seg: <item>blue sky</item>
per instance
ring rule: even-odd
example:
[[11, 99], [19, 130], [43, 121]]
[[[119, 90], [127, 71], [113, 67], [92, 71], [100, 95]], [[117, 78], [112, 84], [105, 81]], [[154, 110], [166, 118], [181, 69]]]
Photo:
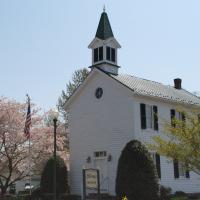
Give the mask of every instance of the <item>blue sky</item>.
[[200, 70], [200, 11], [200, 0], [125, 0], [121, 1], [111, 0], [34, 0], [0, 0], [0, 95], [15, 99], [21, 102], [25, 101], [27, 91], [31, 97], [33, 102], [45, 110], [55, 106], [62, 90], [70, 79], [73, 72], [83, 67], [87, 67], [91, 65], [91, 53], [87, 46], [91, 42], [95, 35], [101, 13], [105, 4], [114, 35], [122, 47], [118, 53], [118, 64], [121, 66], [120, 73], [127, 73], [140, 77], [156, 81], [169, 85], [173, 85], [173, 79], [179, 77], [183, 79], [183, 87], [191, 92], [200, 91], [200, 80], [199, 76]]

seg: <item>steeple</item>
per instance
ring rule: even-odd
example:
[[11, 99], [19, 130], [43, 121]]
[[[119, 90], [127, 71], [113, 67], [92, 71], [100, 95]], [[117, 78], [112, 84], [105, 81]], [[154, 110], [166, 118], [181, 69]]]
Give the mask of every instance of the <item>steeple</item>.
[[96, 37], [100, 39], [105, 40], [111, 37], [114, 37], [110, 23], [106, 12], [105, 13], [105, 8], [103, 12], [101, 15], [101, 16], [97, 30], [96, 34], [95, 38]]
[[105, 6], [102, 12], [98, 26], [95, 37], [91, 43], [89, 44], [88, 48], [92, 49], [92, 63], [91, 70], [95, 67], [100, 69], [106, 72], [107, 73], [109, 73], [117, 75], [119, 66], [117, 64], [117, 49], [122, 47], [120, 45], [114, 37], [107, 13], [105, 11]]

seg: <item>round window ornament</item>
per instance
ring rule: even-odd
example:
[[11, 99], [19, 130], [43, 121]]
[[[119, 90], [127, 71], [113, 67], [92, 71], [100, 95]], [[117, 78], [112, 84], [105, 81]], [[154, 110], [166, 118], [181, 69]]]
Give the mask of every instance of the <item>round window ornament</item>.
[[103, 93], [103, 89], [101, 88], [97, 88], [95, 92], [95, 95], [97, 99], [100, 99], [102, 97]]

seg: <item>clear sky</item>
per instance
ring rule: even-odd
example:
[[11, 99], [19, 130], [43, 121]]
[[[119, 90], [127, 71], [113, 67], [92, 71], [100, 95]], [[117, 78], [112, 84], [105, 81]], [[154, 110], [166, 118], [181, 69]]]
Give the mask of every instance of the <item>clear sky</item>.
[[200, 91], [200, 0], [125, 0], [121, 1], [111, 0], [17, 0], [0, 0], [0, 95], [15, 99], [20, 102], [24, 102], [27, 91], [35, 104], [46, 110], [55, 106], [58, 98], [62, 90], [70, 79], [73, 72], [83, 67], [87, 67], [91, 65], [91, 53], [87, 46], [94, 38], [104, 3], [110, 21], [115, 38], [118, 40], [122, 47], [118, 53], [118, 64], [121, 66], [120, 73], [125, 73], [160, 82], [169, 85], [173, 85], [173, 79], [179, 77], [183, 79], [183, 87], [191, 92]]

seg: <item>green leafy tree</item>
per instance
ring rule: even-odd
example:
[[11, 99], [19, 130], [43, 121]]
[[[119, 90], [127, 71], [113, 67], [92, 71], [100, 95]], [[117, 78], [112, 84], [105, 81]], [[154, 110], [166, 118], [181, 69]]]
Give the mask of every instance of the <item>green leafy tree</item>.
[[72, 75], [72, 80], [67, 83], [66, 86], [66, 90], [63, 90], [61, 95], [58, 100], [58, 104], [57, 106], [59, 111], [62, 115], [65, 121], [67, 127], [68, 123], [68, 115], [65, 109], [64, 110], [64, 105], [65, 103], [74, 92], [82, 83], [88, 75], [89, 73], [88, 69], [87, 68], [83, 68], [83, 69], [76, 70]]
[[126, 145], [122, 152], [118, 162], [118, 165], [116, 181], [116, 191], [117, 199], [122, 200], [125, 196], [129, 200], [158, 200], [158, 193], [159, 189], [158, 182], [153, 162], [146, 148], [137, 140], [133, 140], [126, 144]]
[[154, 139], [155, 143], [148, 146], [152, 149], [156, 151], [160, 154], [167, 157], [171, 158], [175, 160], [178, 160], [186, 169], [191, 170], [199, 174], [200, 174], [200, 119], [199, 110], [196, 110], [192, 112], [187, 112], [181, 108], [178, 108], [177, 111], [183, 115], [182, 119], [178, 119], [174, 117], [171, 122], [172, 123], [166, 122], [164, 122], [164, 136], [166, 137], [160, 136], [158, 136], [154, 137]]
[[[56, 190], [58, 195], [69, 191], [68, 181], [68, 177], [67, 168], [62, 158], [61, 158], [57, 156], [56, 159]], [[42, 173], [41, 178], [40, 187], [41, 185], [41, 192], [42, 194], [53, 193], [54, 181], [54, 176], [53, 178], [54, 172], [54, 159], [52, 156], [47, 162]]]

